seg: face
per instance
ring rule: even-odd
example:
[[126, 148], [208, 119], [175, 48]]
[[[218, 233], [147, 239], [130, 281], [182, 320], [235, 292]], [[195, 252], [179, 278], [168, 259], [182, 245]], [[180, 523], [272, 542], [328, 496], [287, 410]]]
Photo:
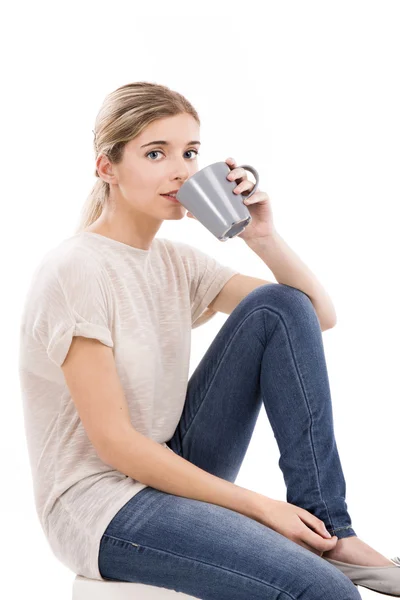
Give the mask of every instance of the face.
[[[127, 209], [135, 212], [139, 211], [160, 220], [183, 217], [186, 209], [178, 202], [174, 202], [160, 195], [180, 188], [186, 180], [199, 170], [197, 157], [200, 147], [200, 143], [188, 143], [200, 140], [199, 126], [196, 120], [189, 114], [181, 114], [171, 117], [160, 119], [152, 123], [135, 138], [126, 144], [122, 162], [116, 165], [112, 165], [106, 159], [110, 186], [110, 198]], [[168, 144], [152, 143], [155, 141], [164, 141]]]

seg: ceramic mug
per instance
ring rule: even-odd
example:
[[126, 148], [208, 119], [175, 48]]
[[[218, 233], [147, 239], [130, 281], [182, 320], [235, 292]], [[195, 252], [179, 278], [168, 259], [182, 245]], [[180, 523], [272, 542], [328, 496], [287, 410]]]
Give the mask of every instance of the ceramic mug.
[[242, 168], [251, 172], [256, 180], [254, 188], [245, 196], [241, 194], [236, 194], [232, 191], [237, 187], [238, 183], [227, 179], [228, 173], [232, 170], [227, 163], [222, 161], [211, 164], [198, 171], [185, 182], [176, 194], [176, 199], [201, 223], [215, 236], [222, 242], [239, 235], [251, 221], [251, 216], [247, 207], [243, 202], [244, 198], [248, 198], [257, 190], [259, 182], [259, 175], [255, 168], [249, 165], [240, 165], [235, 168]]

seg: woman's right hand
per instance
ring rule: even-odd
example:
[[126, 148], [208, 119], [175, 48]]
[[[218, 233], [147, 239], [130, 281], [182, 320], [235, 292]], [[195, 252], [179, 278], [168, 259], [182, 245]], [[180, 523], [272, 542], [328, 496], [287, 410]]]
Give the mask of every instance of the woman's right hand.
[[338, 540], [336, 536], [330, 537], [323, 522], [308, 511], [293, 504], [286, 502], [274, 499], [258, 494], [259, 498], [257, 502], [257, 517], [254, 519], [267, 526], [283, 535], [289, 539], [311, 551], [319, 556], [335, 547]]

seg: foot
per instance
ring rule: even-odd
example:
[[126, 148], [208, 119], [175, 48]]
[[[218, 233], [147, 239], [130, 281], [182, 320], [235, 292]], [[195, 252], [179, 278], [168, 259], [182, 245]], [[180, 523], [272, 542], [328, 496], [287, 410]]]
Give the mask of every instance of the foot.
[[393, 566], [393, 562], [372, 548], [356, 536], [351, 536], [351, 537], [339, 539], [336, 545], [333, 549], [323, 553], [323, 557], [351, 564], [355, 564], [363, 566], [379, 567], [384, 566]]

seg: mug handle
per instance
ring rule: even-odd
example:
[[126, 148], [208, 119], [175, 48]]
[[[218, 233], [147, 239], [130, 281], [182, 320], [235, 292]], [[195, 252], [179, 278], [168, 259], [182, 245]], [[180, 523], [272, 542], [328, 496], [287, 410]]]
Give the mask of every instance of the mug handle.
[[259, 175], [256, 169], [253, 167], [249, 165], [239, 165], [239, 166], [235, 168], [242, 168], [247, 170], [251, 172], [254, 176], [256, 180], [255, 183], [254, 187], [251, 191], [247, 196], [245, 196], [246, 199], [253, 195], [257, 190], [258, 189], [259, 181]]

